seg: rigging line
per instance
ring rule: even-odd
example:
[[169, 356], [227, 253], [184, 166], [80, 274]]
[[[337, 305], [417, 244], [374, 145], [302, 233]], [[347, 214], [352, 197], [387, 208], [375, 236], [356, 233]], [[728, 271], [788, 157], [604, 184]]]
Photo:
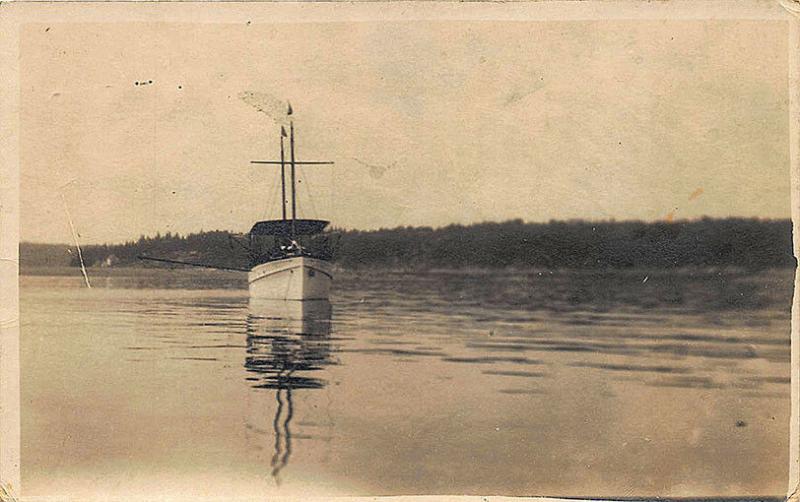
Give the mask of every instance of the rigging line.
[[272, 206], [269, 210], [274, 211], [270, 214], [280, 214], [281, 202], [282, 198], [281, 189], [281, 185], [279, 177], [276, 172], [276, 174], [274, 177], [274, 191], [273, 202]]
[[231, 267], [219, 266], [210, 264], [206, 264], [187, 262], [179, 260], [174, 260], [163, 258], [151, 257], [143, 255], [138, 255], [136, 259], [142, 260], [169, 263], [204, 268], [224, 270], [234, 271], [249, 272], [249, 269]]
[[316, 218], [318, 218], [320, 214], [317, 209], [315, 202], [313, 198], [311, 190], [310, 183], [307, 178], [303, 178], [306, 183], [306, 189], [308, 199], [310, 202], [312, 210], [312, 215]]
[[270, 219], [270, 215], [272, 215], [274, 207], [277, 205], [278, 200], [280, 197], [280, 189], [279, 176], [273, 176], [271, 185], [270, 186], [269, 195], [267, 199], [267, 204], [265, 208], [265, 219]]

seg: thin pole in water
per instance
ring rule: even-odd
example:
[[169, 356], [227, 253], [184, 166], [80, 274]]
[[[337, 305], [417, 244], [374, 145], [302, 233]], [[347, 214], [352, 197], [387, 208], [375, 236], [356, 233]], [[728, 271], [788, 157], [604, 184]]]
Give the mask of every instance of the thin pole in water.
[[71, 231], [77, 250], [82, 273], [86, 284], [87, 288], [91, 289], [91, 287], [88, 276], [82, 256], [82, 252], [78, 241], [78, 237], [66, 201], [62, 192], [61, 197], [64, 205], [68, 220]]

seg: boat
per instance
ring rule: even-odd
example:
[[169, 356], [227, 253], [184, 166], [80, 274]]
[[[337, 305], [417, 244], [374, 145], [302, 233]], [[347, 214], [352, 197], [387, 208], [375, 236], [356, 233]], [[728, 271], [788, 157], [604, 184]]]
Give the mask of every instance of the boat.
[[[280, 165], [281, 181], [282, 219], [256, 222], [248, 233], [251, 267], [248, 273], [248, 283], [251, 298], [267, 300], [316, 301], [328, 299], [334, 274], [331, 265], [332, 247], [327, 235], [323, 233], [330, 222], [316, 219], [302, 219], [297, 217], [296, 170], [298, 165], [333, 165], [332, 161], [300, 161], [295, 159], [295, 141], [294, 122], [289, 123], [289, 160], [285, 160], [285, 140], [287, 136], [285, 127], [281, 125], [280, 144], [280, 160], [253, 160], [252, 164]], [[286, 170], [288, 166], [290, 173], [289, 187], [291, 200], [287, 199], [287, 189]], [[291, 202], [291, 214], [287, 216], [287, 206]], [[293, 114], [290, 105], [288, 115]]]
[[[334, 246], [330, 234], [325, 232], [330, 221], [298, 218], [296, 170], [300, 165], [333, 165], [333, 161], [300, 161], [295, 158], [295, 136], [293, 120], [289, 120], [289, 135], [283, 125], [280, 130], [280, 160], [254, 160], [250, 163], [280, 166], [282, 219], [257, 221], [245, 236], [247, 244], [234, 239], [247, 250], [250, 259], [249, 268], [242, 268], [190, 262], [166, 258], [139, 256], [141, 260], [216, 269], [247, 272], [251, 299], [290, 301], [313, 301], [328, 300], [333, 278], [332, 259]], [[289, 159], [285, 159], [285, 141], [288, 137], [289, 143]], [[291, 117], [292, 110], [289, 104], [287, 117]], [[288, 167], [290, 178], [288, 184], [286, 173]], [[288, 213], [289, 203], [292, 209]], [[287, 185], [289, 194], [287, 199]]]

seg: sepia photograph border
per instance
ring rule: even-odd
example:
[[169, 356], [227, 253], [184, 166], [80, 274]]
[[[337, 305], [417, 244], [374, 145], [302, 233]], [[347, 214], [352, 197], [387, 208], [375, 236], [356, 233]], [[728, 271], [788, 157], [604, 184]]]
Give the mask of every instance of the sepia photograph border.
[[[601, 1], [544, 1], [534, 2], [391, 1], [387, 2], [130, 2], [0, 2], [0, 173], [0, 500], [62, 500], [55, 497], [25, 497], [21, 484], [20, 405], [19, 227], [20, 211], [20, 64], [19, 37], [24, 26], [33, 23], [194, 23], [215, 24], [296, 23], [394, 21], [476, 21], [480, 20], [511, 21], [666, 20], [761, 20], [784, 21], [789, 24], [789, 144], [791, 199], [794, 256], [800, 251], [800, 84], [800, 0], [731, 0]], [[786, 500], [800, 501], [800, 290], [798, 284], [800, 273], [796, 267], [791, 318], [791, 393], [789, 473]], [[454, 494], [447, 497], [435, 496], [436, 500], [501, 500], [535, 500], [543, 497], [505, 497], [492, 495], [462, 497]], [[401, 497], [351, 497], [346, 500], [433, 500], [427, 496]], [[159, 499], [159, 486], [142, 486], [142, 499]]]

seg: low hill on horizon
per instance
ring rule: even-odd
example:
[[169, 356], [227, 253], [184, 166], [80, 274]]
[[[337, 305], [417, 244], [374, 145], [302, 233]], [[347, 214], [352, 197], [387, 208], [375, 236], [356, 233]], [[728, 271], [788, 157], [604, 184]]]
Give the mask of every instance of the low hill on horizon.
[[[341, 235], [334, 260], [344, 268], [385, 267], [409, 269], [478, 267], [483, 268], [506, 267], [571, 268], [583, 269], [649, 267], [668, 268], [687, 266], [730, 266], [757, 268], [794, 266], [791, 221], [738, 218], [705, 219], [669, 222], [609, 221], [553, 221], [546, 223], [526, 223], [521, 220], [467, 225], [452, 225], [440, 228], [410, 227], [364, 231], [353, 230], [333, 231]], [[136, 256], [144, 255], [245, 269], [249, 265], [246, 250], [226, 231], [211, 231], [181, 236], [168, 233], [115, 245], [89, 245], [81, 247], [86, 266], [160, 266], [138, 260]], [[79, 266], [75, 246], [22, 242], [20, 246], [21, 267]]]

